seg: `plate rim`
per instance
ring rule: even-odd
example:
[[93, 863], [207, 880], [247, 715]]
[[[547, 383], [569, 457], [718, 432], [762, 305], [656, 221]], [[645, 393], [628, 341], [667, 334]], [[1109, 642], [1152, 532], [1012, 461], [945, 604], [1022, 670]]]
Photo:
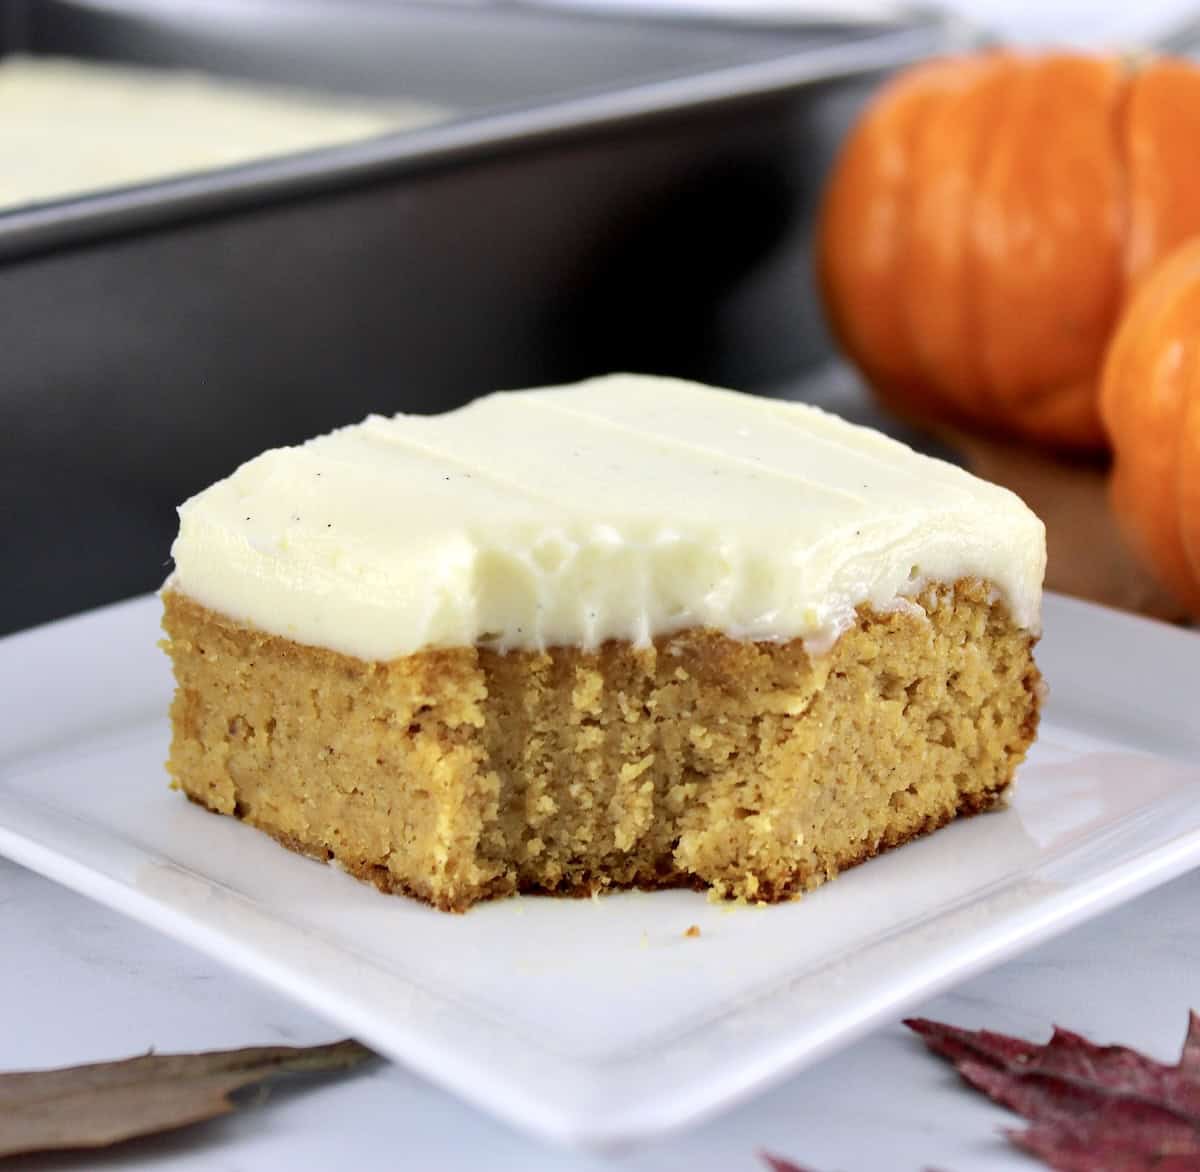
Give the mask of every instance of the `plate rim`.
[[[923, 964], [894, 981], [866, 1007], [817, 1034], [809, 1027], [773, 1049], [791, 1050], [790, 1056], [762, 1058], [761, 1069], [722, 1080], [697, 1080], [652, 1103], [602, 1093], [603, 1079], [588, 1076], [588, 1061], [559, 1055], [554, 1063], [559, 1074], [570, 1078], [576, 1097], [591, 1101], [590, 1112], [542, 1098], [536, 1089], [517, 1087], [468, 1058], [465, 1062], [441, 1052], [436, 1037], [423, 1044], [411, 1029], [402, 1045], [371, 1027], [369, 1005], [340, 1004], [337, 994], [295, 970], [294, 964], [265, 955], [260, 946], [131, 885], [93, 863], [68, 854], [13, 825], [2, 782], [7, 765], [41, 754], [35, 745], [0, 754], [0, 854], [202, 952], [355, 1032], [383, 1053], [511, 1125], [562, 1145], [603, 1150], [646, 1140], [708, 1118], [857, 1039], [901, 1009], [1136, 897], [1200, 864], [1200, 825], [1126, 858], [1118, 866], [1073, 884], [1030, 907], [1004, 913], [960, 941], [932, 976]], [[143, 627], [159, 603], [152, 594], [0, 638], [0, 678], [41, 643], [52, 641], [61, 651], [90, 629]], [[1178, 648], [1183, 671], [1200, 670], [1200, 635], [1085, 603], [1048, 596], [1051, 614], [1065, 607], [1089, 624], [1099, 623], [1124, 641], [1133, 638], [1151, 658], [1169, 643]], [[1183, 760], [1200, 764], [1200, 732], [1195, 732], [1195, 752], [1187, 738]], [[119, 640], [100, 640], [115, 657], [122, 652]], [[83, 728], [77, 739], [86, 742], [96, 734]], [[145, 703], [136, 706], [139, 723], [145, 720]], [[0, 733], [9, 731], [0, 715]]]

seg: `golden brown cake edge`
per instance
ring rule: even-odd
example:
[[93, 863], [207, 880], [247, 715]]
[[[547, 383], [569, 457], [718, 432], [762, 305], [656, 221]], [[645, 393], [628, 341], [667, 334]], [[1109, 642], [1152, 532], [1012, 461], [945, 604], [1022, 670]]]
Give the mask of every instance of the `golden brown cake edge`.
[[[680, 865], [659, 846], [638, 863], [629, 857], [638, 837], [621, 849], [622, 838], [600, 849], [598, 867], [571, 860], [570, 850], [539, 871], [535, 859], [512, 858], [510, 866], [499, 866], [504, 849], [490, 858], [480, 847], [487, 825], [512, 819], [512, 779], [491, 776], [505, 770], [487, 769], [479, 751], [487, 737], [489, 690], [498, 683], [512, 693], [514, 673], [542, 674], [542, 698], [555, 690], [550, 680], [578, 689], [580, 673], [593, 685], [599, 671], [602, 692], [607, 684], [605, 670], [627, 673], [646, 684], [649, 659], [653, 661], [653, 683], [672, 682], [660, 669], [680, 658], [693, 670], [708, 660], [708, 685], [719, 693], [731, 663], [754, 664], [759, 671], [782, 665], [766, 697], [785, 695], [806, 677], [819, 685], [808, 699], [807, 713], [836, 672], [840, 646], [844, 651], [847, 637], [882, 626], [884, 633], [900, 627], [912, 639], [912, 613], [860, 611], [859, 622], [827, 655], [810, 660], [799, 641], [777, 644], [744, 644], [713, 632], [688, 631], [658, 639], [650, 650], [611, 643], [590, 654], [575, 648], [553, 648], [544, 653], [512, 652], [504, 656], [474, 648], [427, 651], [386, 664], [370, 663], [327, 650], [298, 645], [217, 615], [177, 592], [164, 593], [166, 642], [181, 681], [172, 710], [175, 734], [170, 765], [174, 781], [192, 800], [218, 812], [231, 813], [267, 831], [291, 850], [336, 862], [344, 869], [386, 891], [411, 894], [445, 910], [460, 911], [480, 900], [519, 891], [549, 891], [565, 895], [585, 895], [609, 887], [710, 887], [723, 895], [762, 901], [784, 900], [872, 856], [939, 828], [957, 816], [983, 811], [998, 802], [1037, 731], [1039, 676], [1030, 653], [1035, 639], [1009, 625], [1004, 637], [1025, 655], [1019, 676], [1026, 706], [1003, 749], [1007, 757], [988, 784], [960, 788], [950, 803], [942, 793], [929, 809], [911, 811], [817, 859], [738, 875], [738, 867], [723, 859], [706, 875]], [[223, 734], [208, 721], [210, 748], [206, 778], [197, 773], [195, 752], [188, 752], [186, 742], [193, 738], [197, 689], [186, 685], [187, 664], [198, 660], [206, 664], [231, 664], [243, 701], [254, 693], [253, 676], [261, 659], [335, 679], [366, 681], [369, 688], [383, 680], [391, 698], [410, 705], [389, 728], [391, 739], [422, 738], [431, 698], [441, 720], [434, 753], [418, 753], [416, 757], [435, 764], [452, 755], [479, 791], [471, 795], [482, 816], [474, 827], [475, 858], [463, 858], [453, 827], [436, 844], [448, 849], [430, 854], [430, 875], [395, 869], [391, 851], [349, 849], [330, 833], [338, 827], [328, 818], [319, 833], [301, 818], [280, 818], [253, 782], [255, 753], [246, 754], [245, 720], [260, 751], [265, 730], [242, 713], [225, 720]], [[962, 581], [932, 591], [931, 625], [950, 598], [952, 609], [966, 606], [976, 624], [1005, 626], [1006, 614], [985, 583]], [[619, 700], [589, 724], [585, 716], [576, 732], [586, 732], [603, 723], [606, 737], [623, 722], [638, 724], [638, 713], [621, 712]], [[532, 822], [508, 842], [520, 851], [538, 840], [535, 810]], [[763, 711], [760, 716], [773, 718], [775, 734], [805, 714]], [[607, 759], [622, 762], [619, 772], [642, 765], [616, 744]], [[734, 807], [724, 806], [742, 821], [761, 817], [763, 811], [755, 806]], [[621, 822], [619, 802], [608, 820], [591, 817], [591, 831]], [[671, 796], [655, 777], [651, 804]], [[196, 637], [221, 644], [215, 657]], [[701, 850], [694, 854], [712, 866], [713, 852]], [[274, 734], [274, 717], [267, 717], [268, 741]], [[877, 697], [872, 703], [885, 706], [897, 698]], [[397, 824], [389, 807], [386, 819], [403, 828], [403, 814]], [[738, 778], [726, 776], [724, 781], [737, 791]], [[520, 770], [520, 763], [508, 762], [507, 774]], [[616, 859], [617, 867], [605, 867], [604, 857]], [[579, 821], [580, 832], [589, 828], [585, 817]], [[617, 802], [620, 792], [612, 792], [609, 804]], [[465, 767], [471, 761], [476, 768], [473, 776]], [[413, 769], [405, 774], [412, 789]], [[334, 757], [341, 751], [326, 745]], [[397, 690], [394, 676], [403, 677]], [[322, 768], [314, 757], [313, 770]]]

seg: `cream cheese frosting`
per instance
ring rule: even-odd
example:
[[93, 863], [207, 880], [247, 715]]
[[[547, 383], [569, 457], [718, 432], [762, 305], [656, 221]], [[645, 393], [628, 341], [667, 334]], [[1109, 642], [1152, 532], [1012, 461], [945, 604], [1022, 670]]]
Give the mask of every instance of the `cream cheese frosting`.
[[596, 644], [612, 638], [639, 642], [697, 625], [754, 641], [803, 638], [816, 650], [831, 643], [864, 602], [880, 610], [908, 604], [927, 582], [976, 577], [991, 583], [1021, 627], [1037, 631], [1046, 548], [1042, 522], [1012, 493], [816, 408], [650, 376], [612, 375], [571, 386], [492, 394], [442, 416], [376, 416], [295, 447], [267, 451], [182, 505], [170, 587], [229, 617], [293, 640], [380, 661], [425, 649], [481, 643], [509, 650]]

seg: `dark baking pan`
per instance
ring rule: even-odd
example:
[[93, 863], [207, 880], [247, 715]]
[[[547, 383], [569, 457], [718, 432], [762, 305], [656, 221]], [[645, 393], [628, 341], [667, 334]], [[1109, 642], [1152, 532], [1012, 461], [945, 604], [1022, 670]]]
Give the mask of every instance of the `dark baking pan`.
[[443, 410], [491, 388], [559, 381], [617, 368], [673, 373], [748, 388], [783, 381], [827, 353], [808, 268], [812, 209], [834, 146], [866, 93], [885, 72], [949, 45], [955, 30], [936, 16], [918, 12], [879, 21], [733, 25], [605, 18], [521, 7], [225, 0], [204, 5], [119, 1], [8, 3], [3, 22], [4, 50], [136, 61], [357, 94], [427, 98], [456, 107], [459, 117], [423, 131], [0, 214], [0, 498], [4, 508], [0, 628], [7, 631], [158, 586], [181, 500], [263, 448], [297, 440], [372, 412]]

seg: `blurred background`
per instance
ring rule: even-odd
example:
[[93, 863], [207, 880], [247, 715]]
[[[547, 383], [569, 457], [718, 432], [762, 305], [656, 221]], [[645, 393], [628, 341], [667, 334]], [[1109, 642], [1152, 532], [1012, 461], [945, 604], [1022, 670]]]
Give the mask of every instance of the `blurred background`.
[[14, 630], [160, 586], [181, 501], [266, 447], [295, 442], [374, 412], [444, 410], [492, 389], [565, 381], [616, 368], [675, 374], [762, 393], [807, 398], [907, 435], [874, 408], [849, 370], [835, 362], [812, 280], [812, 219], [831, 161], [856, 112], [886, 76], [927, 56], [1003, 40], [1127, 48], [1192, 37], [1191, 3], [967, 2], [947, 6], [714, 0], [582, 0], [578, 3], [449, 3], [366, 0], [0, 0], [0, 437], [0, 631]]

